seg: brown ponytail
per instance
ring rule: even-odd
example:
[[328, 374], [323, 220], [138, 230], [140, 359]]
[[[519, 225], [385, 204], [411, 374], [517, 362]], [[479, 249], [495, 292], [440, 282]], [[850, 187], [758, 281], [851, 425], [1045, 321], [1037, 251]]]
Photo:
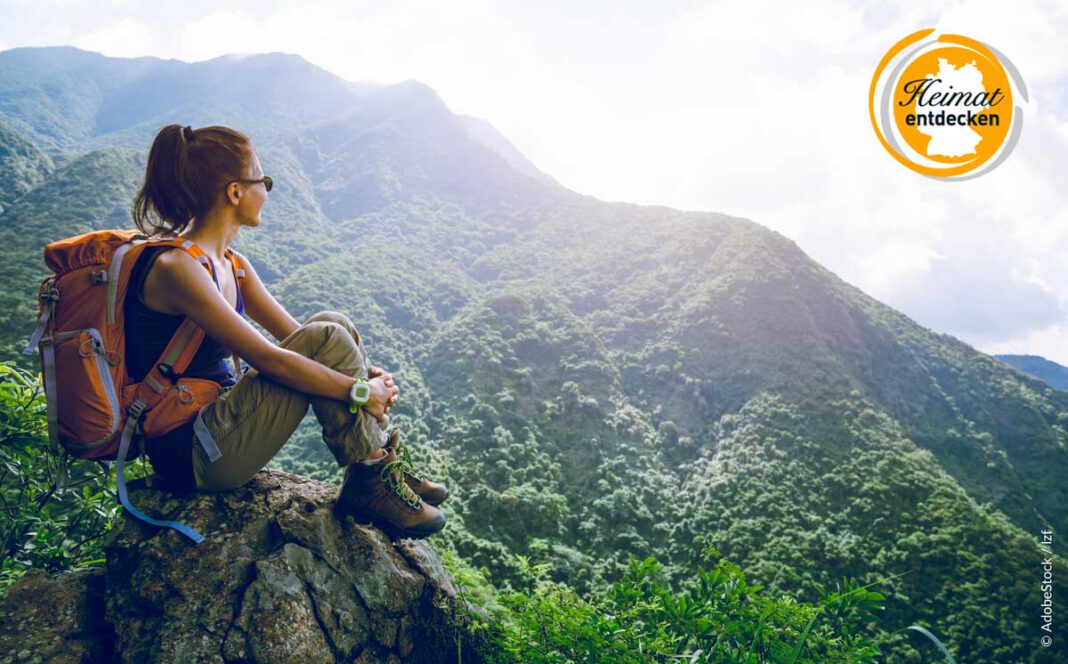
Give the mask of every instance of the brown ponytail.
[[[194, 130], [177, 124], [171, 124], [162, 128], [154, 139], [148, 157], [144, 182], [134, 200], [131, 212], [134, 222], [140, 231], [148, 235], [177, 234], [186, 228], [194, 218], [201, 218], [211, 209], [221, 188], [231, 180], [245, 178], [251, 161], [252, 149], [249, 137], [238, 131], [222, 126], [210, 126]], [[150, 211], [156, 219], [150, 219]]]

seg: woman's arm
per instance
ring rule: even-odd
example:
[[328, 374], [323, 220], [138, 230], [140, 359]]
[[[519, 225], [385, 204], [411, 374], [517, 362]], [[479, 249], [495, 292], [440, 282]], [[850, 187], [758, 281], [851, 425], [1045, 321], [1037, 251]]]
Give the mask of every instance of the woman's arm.
[[[285, 338], [299, 326], [298, 322], [273, 296], [264, 285], [247, 257], [234, 250], [246, 274], [246, 279], [242, 287], [242, 295], [244, 299], [246, 310], [250, 317], [264, 327], [279, 341]], [[387, 386], [393, 387], [392, 376], [381, 368], [369, 364], [368, 377], [384, 376]], [[388, 405], [384, 411], [389, 412]]]
[[272, 295], [265, 287], [249, 260], [243, 254], [234, 251], [245, 271], [245, 277], [241, 289], [246, 311], [250, 317], [261, 325], [280, 342], [299, 327], [299, 323]]
[[[328, 397], [348, 403], [350, 389], [356, 379], [335, 370], [315, 360], [274, 344], [260, 333], [229, 304], [215, 285], [207, 271], [197, 260], [184, 251], [168, 251], [159, 256], [151, 272], [157, 272], [168, 288], [162, 289], [168, 306], [189, 317], [209, 335], [224, 346], [232, 350], [263, 374], [289, 387], [310, 394]], [[395, 393], [380, 376], [368, 381], [371, 388], [371, 398], [366, 407], [372, 415], [379, 418]]]

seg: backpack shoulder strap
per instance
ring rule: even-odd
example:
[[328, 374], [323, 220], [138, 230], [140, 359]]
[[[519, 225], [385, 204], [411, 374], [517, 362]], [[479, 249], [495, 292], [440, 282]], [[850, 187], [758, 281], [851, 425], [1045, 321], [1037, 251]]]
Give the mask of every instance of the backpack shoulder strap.
[[[137, 394], [137, 398], [143, 403], [142, 410], [155, 405], [186, 369], [196, 354], [205, 336], [205, 332], [190, 318], [186, 317], [179, 326], [153, 367], [145, 377]], [[158, 244], [175, 246], [181, 248], [198, 260], [211, 274], [218, 285], [210, 259], [197, 245], [190, 240], [178, 237], [152, 241]]]
[[[237, 252], [228, 247], [227, 250], [227, 256], [230, 260], [234, 275], [237, 288], [237, 309], [239, 314], [244, 318], [244, 304], [242, 292], [242, 283], [246, 273], [243, 267]], [[232, 361], [235, 370], [235, 374], [239, 379], [243, 374], [239, 357], [235, 351], [232, 355]]]
[[[198, 531], [178, 521], [154, 519], [137, 510], [131, 503], [126, 488], [124, 474], [124, 465], [131, 440], [138, 427], [142, 413], [147, 409], [157, 404], [182, 371], [187, 368], [203, 340], [205, 333], [192, 319], [186, 317], [179, 326], [153, 367], [140, 384], [135, 398], [129, 408], [125, 424], [122, 431], [117, 458], [117, 485], [120, 502], [136, 518], [154, 525], [173, 528], [199, 544], [205, 538]], [[179, 238], [163, 239], [135, 239], [135, 243], [150, 242], [167, 244], [180, 247], [198, 259], [214, 275], [209, 260], [198, 247], [190, 241]], [[128, 281], [131, 268], [127, 267], [123, 277]]]
[[235, 275], [238, 280], [238, 286], [240, 289], [240, 281], [245, 278], [245, 271], [242, 266], [238, 253], [234, 249], [227, 247], [226, 254], [232, 265]]

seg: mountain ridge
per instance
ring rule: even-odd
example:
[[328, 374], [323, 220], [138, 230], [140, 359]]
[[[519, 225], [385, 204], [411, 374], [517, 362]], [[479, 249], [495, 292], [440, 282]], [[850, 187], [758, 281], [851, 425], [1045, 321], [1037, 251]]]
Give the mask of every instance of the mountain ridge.
[[998, 354], [993, 356], [1025, 374], [1041, 380], [1058, 390], [1068, 390], [1068, 368], [1058, 363], [1038, 355], [1028, 354]]

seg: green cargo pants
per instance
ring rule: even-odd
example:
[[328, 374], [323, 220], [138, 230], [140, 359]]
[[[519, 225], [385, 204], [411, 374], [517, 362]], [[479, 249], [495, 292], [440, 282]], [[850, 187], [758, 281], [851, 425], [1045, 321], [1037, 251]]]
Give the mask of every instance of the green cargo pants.
[[[242, 485], [266, 465], [290, 437], [304, 417], [310, 403], [323, 429], [323, 438], [341, 467], [369, 457], [388, 442], [388, 436], [375, 417], [362, 408], [353, 416], [345, 402], [298, 391], [275, 381], [251, 368], [232, 386], [223, 389], [215, 400], [201, 408], [194, 422], [193, 466], [197, 490], [211, 492], [228, 490]], [[359, 334], [349, 318], [340, 312], [324, 311], [313, 315], [279, 344], [347, 375], [368, 378], [369, 359]]]

